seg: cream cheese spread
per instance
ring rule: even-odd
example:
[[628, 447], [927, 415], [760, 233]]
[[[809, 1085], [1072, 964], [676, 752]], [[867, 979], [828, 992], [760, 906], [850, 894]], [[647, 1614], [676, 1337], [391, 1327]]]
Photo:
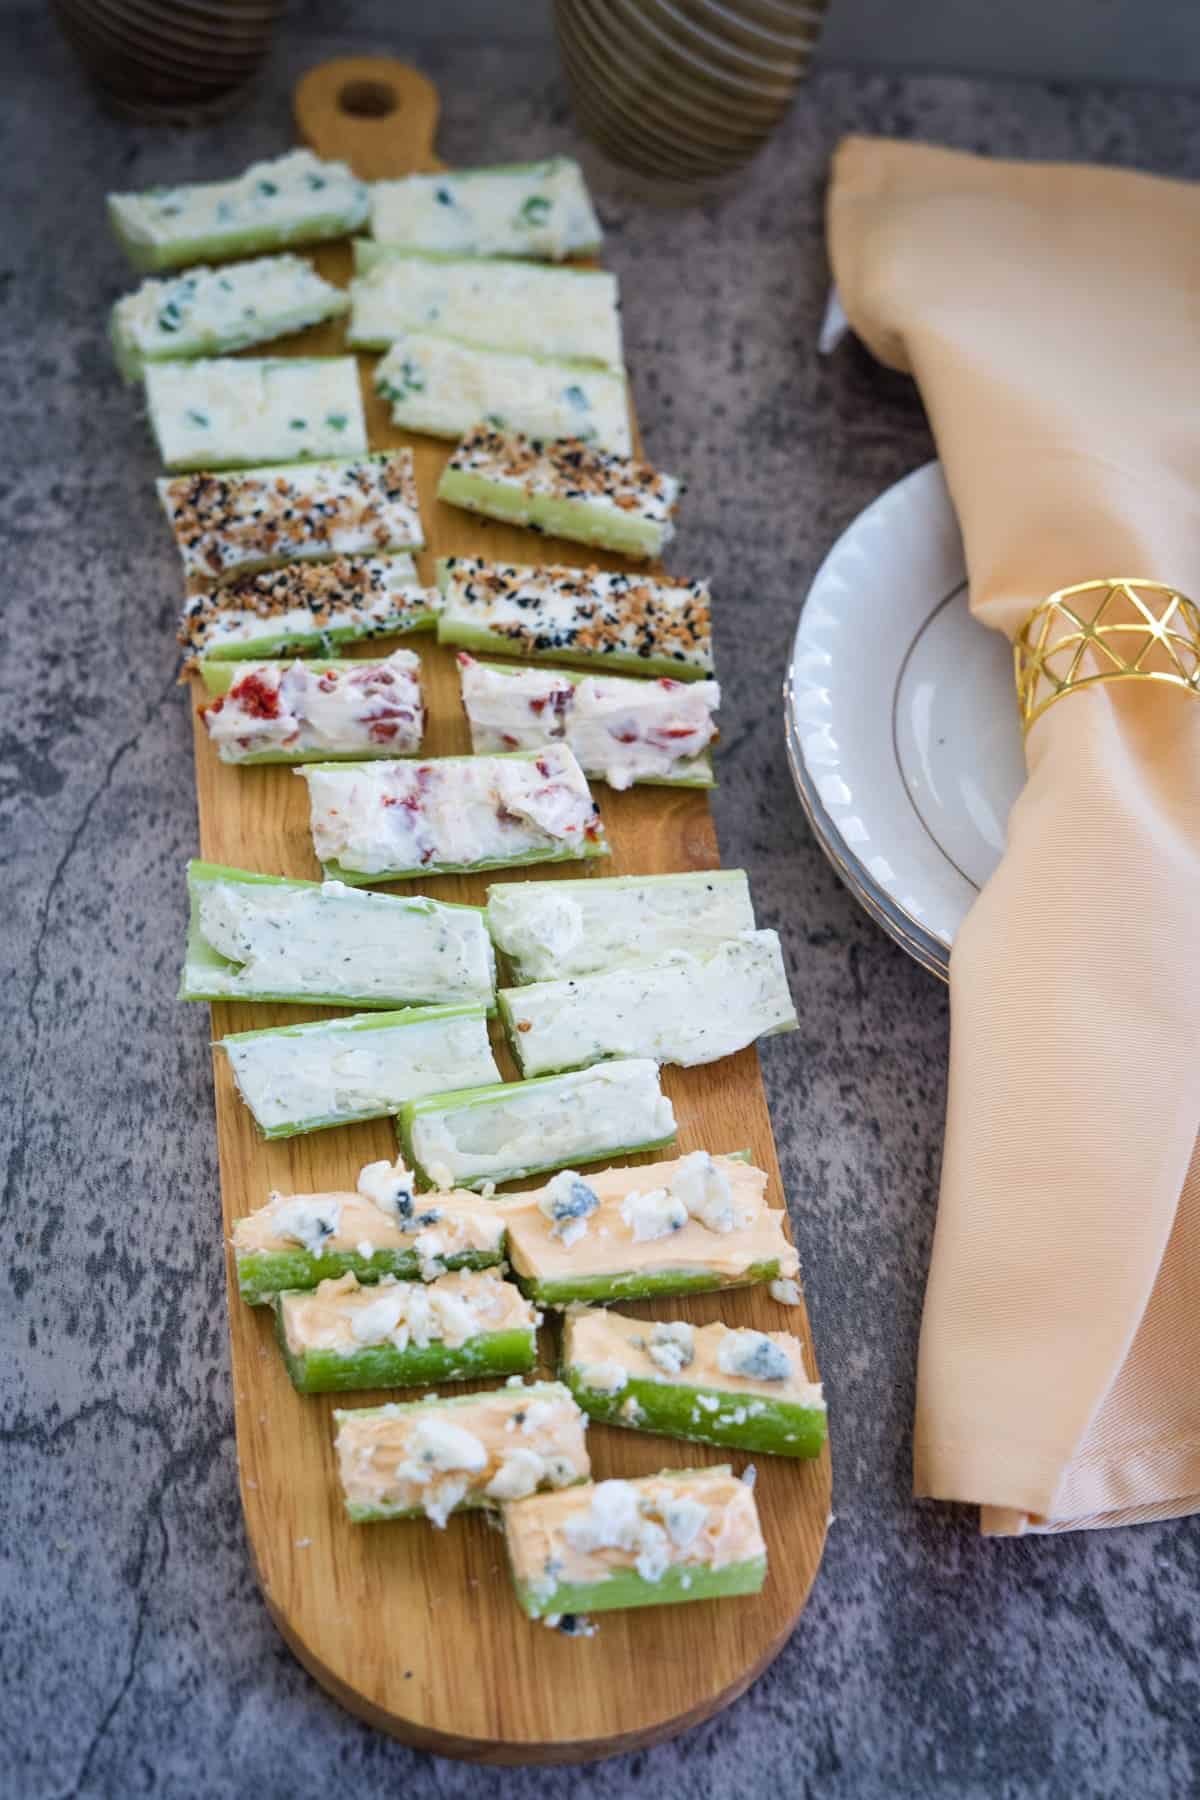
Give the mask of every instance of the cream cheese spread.
[[222, 761], [234, 763], [268, 755], [317, 756], [328, 753], [363, 757], [416, 754], [420, 749], [426, 715], [420, 680], [420, 660], [415, 653], [400, 648], [381, 662], [351, 661], [336, 665], [302, 661], [220, 664], [221, 671], [232, 671], [229, 688], [201, 710], [204, 723]]
[[144, 362], [230, 353], [290, 333], [347, 311], [349, 296], [320, 277], [309, 261], [291, 254], [257, 259], [220, 268], [196, 267], [183, 274], [147, 281], [115, 304], [111, 332], [125, 378], [136, 379]]
[[403, 1102], [460, 1085], [486, 1085], [501, 1080], [489, 1047], [484, 1007], [469, 1010], [417, 1009], [400, 1013], [378, 1013], [225, 1037], [221, 1042], [241, 1095], [265, 1133], [299, 1130], [396, 1112]]
[[[410, 1128], [413, 1157], [424, 1169], [444, 1171], [447, 1181], [473, 1186], [489, 1179], [504, 1180], [521, 1171], [598, 1157], [670, 1138], [675, 1128], [673, 1108], [661, 1091], [656, 1065], [645, 1060], [609, 1063], [543, 1082], [508, 1084], [494, 1097], [473, 1105], [447, 1097], [446, 1105], [413, 1115]], [[555, 1234], [556, 1220], [546, 1217], [532, 1200], [541, 1233], [568, 1258], [573, 1254]], [[588, 1178], [593, 1188], [603, 1177]]]
[[538, 1075], [611, 1057], [651, 1057], [660, 1062], [692, 1066], [731, 1055], [762, 1036], [794, 1028], [797, 1024], [777, 932], [757, 930], [726, 941], [704, 957], [676, 948], [662, 963], [499, 990], [499, 1002], [523, 1075]]
[[[438, 564], [444, 604], [439, 630], [449, 641], [479, 644], [493, 638], [497, 648], [517, 655], [595, 660], [612, 659], [618, 664], [677, 663], [683, 672], [711, 673], [710, 593], [706, 583], [594, 569], [578, 570], [558, 565], [536, 566], [493, 564], [480, 558], [448, 557]], [[720, 698], [714, 684], [703, 684], [715, 707]]]
[[506, 863], [549, 851], [583, 856], [603, 841], [603, 830], [584, 775], [568, 748], [557, 744], [532, 757], [454, 758], [414, 763], [389, 762], [308, 767], [297, 771], [308, 783], [314, 849], [320, 862], [367, 876]]
[[202, 940], [228, 964], [189, 969], [188, 983], [206, 996], [341, 997], [359, 1003], [370, 1000], [399, 1004], [492, 1002], [494, 983], [494, 953], [478, 909], [446, 905], [425, 897], [400, 897], [368, 892], [337, 882], [289, 884], [236, 879], [235, 873], [208, 876], [194, 869], [188, 873], [195, 918]]
[[[800, 1267], [797, 1253], [784, 1234], [785, 1213], [766, 1204], [767, 1174], [736, 1158], [717, 1155], [710, 1160], [727, 1182], [736, 1225], [731, 1231], [716, 1231], [689, 1214], [678, 1190], [688, 1191], [691, 1156], [629, 1169], [613, 1168], [589, 1174], [586, 1181], [599, 1202], [588, 1218], [587, 1234], [566, 1243], [543, 1208], [544, 1189], [501, 1200], [509, 1234], [509, 1258], [518, 1275], [539, 1282], [576, 1281], [658, 1271], [704, 1273], [732, 1284], [762, 1265], [777, 1264], [779, 1276], [794, 1277]], [[588, 1074], [629, 1065], [599, 1065]]]
[[418, 249], [483, 257], [509, 255], [554, 260], [598, 248], [603, 234], [577, 162], [557, 156], [538, 163], [416, 175], [373, 183], [371, 190], [371, 233], [376, 239]]
[[470, 344], [621, 368], [622, 353], [616, 276], [603, 270], [550, 269], [527, 263], [401, 254], [359, 240], [355, 253], [372, 252], [351, 283], [349, 293], [352, 309], [347, 336], [349, 344], [383, 349], [409, 331], [431, 330]]
[[395, 337], [373, 375], [376, 391], [392, 405], [392, 422], [404, 429], [457, 438], [484, 419], [497, 430], [518, 432], [533, 437], [576, 440], [625, 457], [632, 447], [625, 374], [593, 365], [507, 350], [487, 349], [429, 331], [410, 331]]
[[585, 1439], [587, 1421], [564, 1386], [547, 1382], [452, 1398], [335, 1412], [335, 1449], [344, 1497], [352, 1518], [373, 1518], [422, 1513], [440, 1527], [454, 1506], [496, 1505], [587, 1479], [591, 1469]]
[[262, 359], [222, 358], [148, 364], [144, 374], [148, 414], [164, 464], [174, 470], [208, 470], [290, 460], [366, 454], [367, 439], [356, 360], [352, 357]]
[[679, 949], [703, 956], [755, 927], [747, 879], [743, 871], [713, 871], [701, 873], [652, 877], [619, 877], [582, 881], [505, 883], [488, 888], [487, 927], [521, 983], [588, 975], [623, 966], [637, 967], [658, 963]]
[[404, 1218], [388, 1213], [362, 1191], [362, 1175], [358, 1192], [305, 1195], [271, 1194], [266, 1205], [235, 1221], [231, 1238], [237, 1255], [284, 1252], [298, 1244], [312, 1254], [357, 1252], [369, 1255], [377, 1251], [410, 1249], [418, 1235], [437, 1235], [441, 1258], [468, 1252], [499, 1253], [506, 1228], [494, 1207], [465, 1191], [421, 1197]]
[[467, 432], [447, 463], [439, 488], [439, 497], [471, 509], [590, 542], [608, 544], [634, 555], [658, 555], [674, 535], [674, 515], [681, 492], [679, 479], [648, 464], [589, 445], [577, 438], [559, 442], [531, 438], [484, 423]]
[[385, 557], [344, 557], [328, 563], [296, 562], [278, 569], [244, 575], [186, 598], [178, 634], [179, 642], [194, 651], [218, 659], [241, 656], [258, 645], [261, 654], [314, 645], [328, 649], [342, 642], [365, 640], [433, 625], [442, 601], [438, 590], [421, 587], [411, 555], [399, 553]]
[[720, 689], [714, 681], [683, 682], [670, 678], [643, 680], [610, 676], [579, 676], [560, 671], [508, 668], [480, 663], [464, 651], [458, 654], [461, 694], [476, 754], [540, 747], [557, 739], [567, 742], [588, 777], [601, 778], [618, 791], [642, 780], [710, 780], [707, 759], [699, 760], [716, 734], [714, 715], [720, 703]]
[[328, 560], [339, 556], [421, 547], [422, 534], [411, 452], [406, 449], [309, 465], [282, 465], [238, 473], [198, 473], [157, 482], [159, 497], [174, 534], [188, 579], [210, 582], [299, 559]]

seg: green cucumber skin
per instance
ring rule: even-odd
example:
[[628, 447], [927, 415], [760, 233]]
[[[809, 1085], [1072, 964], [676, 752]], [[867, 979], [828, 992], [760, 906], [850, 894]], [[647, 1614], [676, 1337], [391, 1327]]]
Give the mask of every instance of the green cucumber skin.
[[367, 1346], [345, 1357], [324, 1349], [297, 1356], [287, 1345], [281, 1304], [275, 1301], [276, 1332], [291, 1382], [298, 1392], [312, 1394], [398, 1387], [487, 1378], [532, 1370], [536, 1360], [536, 1331], [530, 1328], [483, 1334], [454, 1349], [439, 1343], [399, 1350], [392, 1344]]
[[[740, 1396], [712, 1388], [693, 1388], [632, 1377], [618, 1393], [601, 1393], [587, 1387], [574, 1367], [566, 1366], [559, 1373], [584, 1413], [606, 1424], [682, 1440], [794, 1458], [811, 1459], [819, 1455], [827, 1438], [827, 1421], [824, 1409], [796, 1406], [760, 1395]], [[756, 1402], [764, 1404], [765, 1412], [736, 1423], [731, 1414], [747, 1409]], [[641, 1410], [635, 1420], [624, 1417], [622, 1409], [631, 1397]], [[698, 1403], [701, 1396], [718, 1401], [718, 1409], [711, 1413]], [[693, 1423], [694, 1413], [698, 1413], [701, 1423]]]
[[491, 870], [581, 860], [611, 855], [610, 846], [603, 840], [597, 843], [586, 843], [579, 848], [534, 850], [509, 858], [491, 858], [468, 864], [434, 862], [418, 868], [365, 872], [347, 869], [335, 859], [321, 865], [327, 878], [336, 879], [349, 886], [362, 886], [448, 874], [472, 874]]
[[[424, 1521], [426, 1516], [422, 1508], [372, 1507], [356, 1503], [344, 1502], [345, 1515], [351, 1523], [364, 1524], [403, 1521]], [[450, 1510], [450, 1516], [471, 1511], [485, 1510], [496, 1511], [496, 1504], [480, 1496], [465, 1499]]]
[[200, 262], [220, 262], [261, 253], [326, 241], [348, 235], [366, 221], [370, 204], [365, 194], [361, 206], [338, 213], [315, 215], [307, 221], [290, 225], [265, 225], [165, 244], [148, 244], [129, 236], [111, 204], [108, 210], [109, 223], [117, 241], [136, 270], [149, 275], [181, 268]]
[[727, 1279], [708, 1271], [684, 1270], [634, 1271], [575, 1278], [561, 1278], [545, 1281], [529, 1276], [514, 1267], [513, 1277], [523, 1294], [538, 1304], [557, 1309], [576, 1302], [596, 1304], [725, 1290], [761, 1284], [779, 1278], [780, 1266], [777, 1259], [751, 1264], [741, 1275]]
[[588, 545], [610, 549], [641, 560], [659, 556], [671, 533], [662, 525], [599, 509], [594, 504], [527, 495], [519, 486], [446, 467], [437, 487], [437, 498], [462, 509]]
[[435, 632], [438, 614], [430, 608], [420, 608], [371, 625], [338, 627], [319, 632], [269, 636], [206, 647], [203, 654], [205, 664], [268, 659], [297, 654], [325, 655], [329, 648], [421, 632]]
[[[765, 1556], [717, 1570], [703, 1567], [686, 1568], [676, 1565], [669, 1566], [658, 1581], [649, 1582], [634, 1570], [616, 1571], [602, 1582], [591, 1584], [559, 1584], [548, 1598], [535, 1596], [526, 1582], [514, 1581], [517, 1600], [526, 1616], [537, 1621], [553, 1614], [586, 1614], [760, 1593], [766, 1579], [767, 1563]], [[690, 1576], [690, 1584], [684, 1587], [684, 1580]]]
[[[314, 1255], [302, 1249], [283, 1252], [236, 1252], [235, 1257], [240, 1298], [250, 1305], [273, 1304], [278, 1294], [285, 1291], [311, 1290], [327, 1279], [335, 1279], [351, 1271], [363, 1285], [369, 1285], [390, 1274], [401, 1280], [420, 1281], [420, 1262], [413, 1249], [378, 1249], [368, 1259], [355, 1251]], [[477, 1270], [501, 1265], [504, 1256], [503, 1245], [495, 1252], [473, 1250], [439, 1257], [439, 1262], [449, 1271], [461, 1269]]]

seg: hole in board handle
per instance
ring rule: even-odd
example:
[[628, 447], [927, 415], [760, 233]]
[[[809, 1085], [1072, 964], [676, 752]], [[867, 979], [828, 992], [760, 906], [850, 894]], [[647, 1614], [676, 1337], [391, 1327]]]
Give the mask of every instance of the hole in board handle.
[[383, 118], [398, 110], [399, 102], [395, 89], [385, 82], [368, 80], [356, 80], [345, 83], [338, 95], [338, 103], [341, 111], [354, 117], [363, 118]]

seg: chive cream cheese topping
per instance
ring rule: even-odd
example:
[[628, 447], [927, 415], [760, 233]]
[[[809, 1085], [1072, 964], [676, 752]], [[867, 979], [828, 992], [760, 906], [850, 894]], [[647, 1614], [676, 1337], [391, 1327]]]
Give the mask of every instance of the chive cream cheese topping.
[[158, 494], [175, 536], [187, 575], [209, 581], [298, 559], [328, 560], [343, 555], [420, 548], [422, 537], [411, 452], [406, 449], [298, 466], [286, 464], [233, 473], [204, 472], [158, 481]]
[[144, 281], [136, 291], [117, 302], [113, 312], [113, 335], [126, 373], [135, 376], [142, 361], [197, 356], [231, 351], [257, 344], [344, 312], [350, 302], [344, 292], [322, 279], [308, 261], [292, 254], [254, 259], [223, 268], [193, 267], [183, 274]]
[[313, 767], [298, 771], [309, 784], [313, 845], [320, 861], [366, 875], [510, 861], [533, 852], [560, 851], [583, 855], [589, 845], [603, 842], [603, 827], [583, 774], [568, 748], [556, 744], [533, 758], [455, 758], [419, 763], [388, 762]]
[[403, 428], [456, 438], [482, 418], [497, 428], [553, 440], [570, 439], [627, 457], [632, 444], [626, 383], [623, 371], [514, 351], [482, 348], [431, 332], [411, 331], [397, 335], [376, 367], [374, 389], [392, 406], [392, 421]]
[[235, 762], [267, 753], [304, 754], [415, 754], [420, 748], [426, 715], [420, 682], [420, 660], [414, 653], [400, 648], [382, 662], [355, 661], [333, 666], [305, 662], [237, 664], [229, 689], [202, 709], [205, 726], [223, 761]]
[[[712, 672], [710, 594], [707, 583], [594, 569], [578, 570], [559, 565], [536, 567], [490, 563], [481, 558], [447, 557], [438, 567], [444, 602], [440, 632], [452, 641], [470, 641], [470, 633], [484, 633], [515, 654], [613, 660], [636, 666], [640, 662], [677, 664], [682, 674]], [[720, 701], [715, 685], [706, 695], [713, 710]]]
[[480, 663], [464, 651], [458, 657], [462, 698], [476, 754], [538, 747], [556, 740], [566, 740], [587, 775], [604, 779], [615, 789], [625, 789], [637, 781], [678, 779], [695, 773], [698, 760], [717, 732], [713, 716], [720, 702], [720, 689], [714, 681], [684, 682], [669, 678], [642, 680], [608, 676], [573, 676], [555, 671], [501, 668]]
[[170, 469], [197, 470], [366, 453], [367, 440], [356, 361], [353, 357], [261, 359], [221, 358], [149, 363], [144, 376], [148, 414], [164, 464]]
[[616, 276], [604, 270], [549, 269], [523, 262], [410, 255], [359, 240], [355, 251], [361, 265], [350, 287], [351, 314], [347, 341], [365, 347], [386, 347], [410, 331], [432, 330], [470, 344], [511, 351], [535, 351], [544, 356], [621, 367], [622, 359]]
[[135, 251], [143, 246], [150, 250], [180, 246], [180, 261], [190, 246], [199, 246], [199, 255], [231, 254], [266, 243], [313, 241], [352, 230], [366, 218], [369, 192], [344, 163], [323, 161], [307, 149], [298, 149], [269, 161], [254, 164], [231, 180], [153, 188], [140, 193], [109, 195], [109, 207], [117, 232]]
[[453, 252], [479, 257], [504, 255], [559, 260], [576, 252], [598, 249], [602, 235], [579, 165], [571, 159], [556, 156], [537, 163], [415, 175], [373, 183], [371, 190], [371, 233], [376, 239], [426, 251]]

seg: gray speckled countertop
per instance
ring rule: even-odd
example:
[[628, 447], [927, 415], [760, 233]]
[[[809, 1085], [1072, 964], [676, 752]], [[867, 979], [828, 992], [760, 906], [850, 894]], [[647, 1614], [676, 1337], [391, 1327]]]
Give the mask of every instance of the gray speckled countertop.
[[[206, 1017], [173, 1003], [185, 916], [181, 872], [196, 832], [188, 720], [174, 677], [178, 567], [151, 494], [156, 463], [133, 397], [116, 382], [104, 340], [104, 310], [129, 279], [101, 224], [105, 189], [235, 168], [289, 141], [289, 84], [308, 63], [356, 48], [397, 50], [399, 8], [322, 2], [295, 8], [264, 87], [240, 114], [196, 134], [135, 129], [100, 114], [38, 5], [3, 9], [3, 413], [0, 785], [5, 844], [2, 1134], [7, 1142], [0, 1349], [0, 1793], [15, 1800], [60, 1796], [489, 1796], [670, 1794], [793, 1797], [1180, 1795], [1200, 1785], [1196, 1607], [1200, 1530], [1195, 1521], [1049, 1541], [981, 1541], [969, 1515], [912, 1506], [908, 1493], [913, 1360], [938, 1173], [947, 1025], [946, 995], [865, 919], [838, 884], [805, 826], [785, 769], [778, 688], [801, 594], [831, 539], [874, 494], [931, 453], [915, 393], [849, 345], [828, 363], [813, 354], [827, 283], [820, 212], [830, 148], [850, 128], [899, 133], [1002, 153], [1098, 158], [1176, 174], [1200, 175], [1200, 97], [821, 74], [739, 191], [686, 211], [651, 212], [607, 182], [599, 199], [618, 273], [642, 427], [652, 455], [692, 479], [675, 565], [712, 573], [726, 708], [718, 823], [726, 861], [750, 868], [762, 920], [782, 930], [803, 1028], [764, 1047], [766, 1079], [832, 1412], [836, 1519], [810, 1606], [777, 1663], [734, 1708], [669, 1746], [581, 1771], [487, 1771], [414, 1753], [349, 1718], [299, 1669], [269, 1623], [249, 1569], [236, 1489]], [[516, 158], [575, 141], [552, 53], [528, 44], [421, 49], [444, 102], [440, 149], [452, 163]]]

